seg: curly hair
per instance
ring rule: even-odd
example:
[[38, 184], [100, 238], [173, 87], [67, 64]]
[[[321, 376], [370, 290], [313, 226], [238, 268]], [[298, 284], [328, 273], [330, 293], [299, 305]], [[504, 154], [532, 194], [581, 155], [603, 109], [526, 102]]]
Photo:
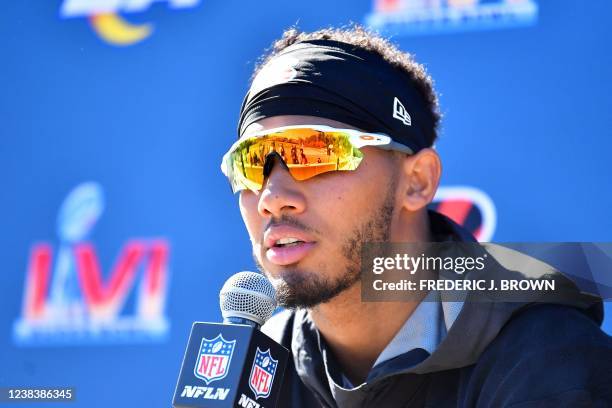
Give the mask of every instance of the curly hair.
[[403, 52], [394, 44], [387, 39], [359, 25], [352, 25], [345, 28], [328, 28], [310, 32], [301, 32], [294, 27], [285, 30], [281, 38], [273, 42], [272, 46], [260, 57], [251, 78], [251, 82], [263, 66], [271, 60], [283, 50], [292, 45], [303, 41], [314, 40], [333, 40], [350, 44], [368, 51], [376, 53], [391, 65], [399, 69], [406, 74], [421, 96], [427, 112], [430, 116], [433, 128], [429, 134], [433, 135], [433, 139], [428, 141], [431, 147], [437, 137], [441, 117], [437, 95], [434, 89], [433, 80], [423, 65], [415, 61], [411, 54]]

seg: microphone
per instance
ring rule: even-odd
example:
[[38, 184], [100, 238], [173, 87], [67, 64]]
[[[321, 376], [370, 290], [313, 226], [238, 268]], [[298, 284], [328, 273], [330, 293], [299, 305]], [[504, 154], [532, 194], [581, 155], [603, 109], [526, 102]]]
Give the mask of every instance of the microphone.
[[252, 272], [239, 272], [228, 279], [223, 286], [220, 292], [220, 307], [224, 323], [231, 324], [245, 324], [259, 329], [272, 315], [277, 305], [275, 297], [275, 291], [272, 285], [266, 277], [258, 273]]
[[225, 283], [220, 292], [220, 307], [224, 323], [195, 322], [193, 323], [173, 398], [173, 408], [224, 408], [231, 407], [254, 408], [275, 408], [277, 402], [289, 354], [288, 350], [258, 330], [272, 315], [277, 305], [273, 286], [262, 274], [244, 271], [231, 276]]

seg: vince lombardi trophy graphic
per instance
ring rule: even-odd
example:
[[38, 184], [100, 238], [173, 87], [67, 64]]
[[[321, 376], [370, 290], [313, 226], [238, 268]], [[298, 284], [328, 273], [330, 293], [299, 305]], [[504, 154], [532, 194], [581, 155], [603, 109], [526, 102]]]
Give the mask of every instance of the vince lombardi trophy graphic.
[[70, 192], [63, 202], [60, 208], [57, 221], [57, 231], [59, 239], [59, 247], [55, 264], [50, 294], [49, 310], [52, 316], [60, 321], [65, 319], [73, 322], [77, 319], [85, 319], [86, 315], [77, 274], [76, 265], [73, 247], [76, 243], [87, 239], [104, 209], [104, 197], [102, 187], [96, 182], [87, 182], [79, 185]]

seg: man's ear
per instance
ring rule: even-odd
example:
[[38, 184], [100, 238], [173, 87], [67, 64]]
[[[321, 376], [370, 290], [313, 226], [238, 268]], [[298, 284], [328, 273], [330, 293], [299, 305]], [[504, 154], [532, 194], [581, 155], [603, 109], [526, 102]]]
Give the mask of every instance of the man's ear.
[[413, 212], [420, 210], [426, 206], [432, 201], [437, 190], [441, 173], [441, 161], [436, 151], [430, 148], [426, 148], [415, 154], [402, 158], [402, 176], [400, 179], [400, 189], [402, 196], [402, 204], [404, 209]]

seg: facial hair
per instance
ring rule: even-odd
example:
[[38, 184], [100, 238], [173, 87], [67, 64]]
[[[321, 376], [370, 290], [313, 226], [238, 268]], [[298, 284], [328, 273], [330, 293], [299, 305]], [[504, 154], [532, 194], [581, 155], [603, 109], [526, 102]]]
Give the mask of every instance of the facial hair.
[[[286, 270], [282, 273], [282, 278], [271, 280], [276, 290], [276, 297], [279, 305], [288, 308], [311, 308], [331, 300], [360, 281], [361, 257], [363, 247], [366, 243], [377, 242], [388, 242], [390, 238], [391, 224], [395, 201], [395, 193], [397, 178], [393, 177], [389, 184], [385, 198], [380, 206], [374, 209], [368, 218], [354, 229], [341, 246], [341, 255], [344, 259], [346, 267], [343, 273], [338, 277], [333, 279], [322, 275], [319, 271], [306, 271], [295, 268]], [[266, 274], [264, 269], [255, 256], [255, 262], [262, 273]], [[284, 219], [290, 224], [299, 224], [294, 220]], [[334, 260], [330, 260], [330, 264], [335, 264]]]

